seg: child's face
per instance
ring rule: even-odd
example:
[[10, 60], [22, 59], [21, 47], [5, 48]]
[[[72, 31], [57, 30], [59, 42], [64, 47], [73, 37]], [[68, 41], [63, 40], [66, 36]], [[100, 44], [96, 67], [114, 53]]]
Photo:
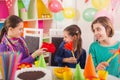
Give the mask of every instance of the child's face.
[[96, 40], [101, 41], [106, 40], [104, 39], [108, 38], [105, 27], [99, 23], [95, 23], [94, 25], [93, 23], [93, 32], [96, 39]]
[[[11, 35], [10, 33], [11, 37], [17, 38], [21, 37], [21, 35], [23, 31], [23, 22], [21, 22], [16, 26], [18, 27], [12, 28], [10, 26], [10, 30], [9, 28]], [[8, 33], [8, 35], [9, 35], [9, 34]]]
[[67, 31], [65, 31], [63, 32], [64, 36], [64, 39], [62, 39], [66, 42], [74, 41], [73, 40], [74, 38], [73, 37], [69, 35]]

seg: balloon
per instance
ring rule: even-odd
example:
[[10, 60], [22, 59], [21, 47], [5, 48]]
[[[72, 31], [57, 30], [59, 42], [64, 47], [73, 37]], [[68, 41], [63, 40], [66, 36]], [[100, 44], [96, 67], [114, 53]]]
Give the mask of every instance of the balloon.
[[75, 17], [75, 10], [73, 8], [67, 7], [69, 8], [64, 8], [63, 13], [65, 18], [71, 19], [71, 18]]
[[83, 16], [84, 20], [85, 20], [89, 22], [93, 20], [95, 15], [97, 11], [96, 9], [92, 8], [88, 8], [84, 10], [86, 11], [83, 12]]
[[85, 0], [85, 4], [86, 3], [90, 0]]
[[95, 19], [102, 16], [106, 16], [107, 17], [113, 22], [113, 18], [112, 14], [105, 10], [100, 10], [102, 11], [97, 12], [95, 16]]
[[119, 0], [111, 0], [111, 5], [113, 11], [115, 9], [117, 4]]
[[48, 7], [50, 10], [51, 11], [55, 13], [61, 11], [62, 9], [62, 7], [60, 3], [56, 0], [53, 0], [49, 2]]
[[105, 8], [109, 5], [110, 1], [111, 0], [92, 0], [92, 4], [94, 7], [95, 8], [99, 10]]
[[54, 16], [54, 20], [59, 21], [65, 20], [64, 19], [64, 17], [62, 12], [57, 12], [59, 13], [55, 13]]

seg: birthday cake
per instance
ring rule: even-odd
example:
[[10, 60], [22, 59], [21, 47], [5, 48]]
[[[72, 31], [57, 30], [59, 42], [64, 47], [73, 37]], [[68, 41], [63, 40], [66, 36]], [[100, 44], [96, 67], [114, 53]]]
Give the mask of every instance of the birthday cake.
[[52, 80], [52, 76], [50, 70], [43, 68], [26, 68], [16, 71], [15, 78], [14, 80]]

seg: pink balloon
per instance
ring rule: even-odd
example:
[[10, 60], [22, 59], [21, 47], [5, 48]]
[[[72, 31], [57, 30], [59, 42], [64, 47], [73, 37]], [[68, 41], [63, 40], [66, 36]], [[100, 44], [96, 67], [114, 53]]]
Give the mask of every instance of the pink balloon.
[[56, 0], [54, 0], [50, 1], [50, 3], [48, 5], [48, 7], [51, 11], [56, 13], [61, 11], [62, 9], [62, 7], [60, 3]]
[[115, 9], [117, 4], [119, 0], [111, 0], [111, 5], [113, 11]]
[[113, 22], [113, 18], [112, 14], [105, 10], [100, 10], [102, 11], [98, 11], [95, 16], [95, 19], [99, 17], [104, 16], [108, 17], [112, 22], [113, 24], [114, 20]]

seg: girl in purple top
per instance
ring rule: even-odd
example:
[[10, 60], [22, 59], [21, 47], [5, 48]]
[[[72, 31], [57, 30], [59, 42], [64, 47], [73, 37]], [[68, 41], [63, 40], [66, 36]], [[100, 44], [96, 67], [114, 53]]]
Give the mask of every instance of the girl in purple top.
[[16, 52], [20, 51], [18, 52], [22, 53], [22, 58], [20, 62], [22, 63], [23, 62], [33, 63], [35, 58], [45, 52], [45, 49], [44, 48], [36, 50], [35, 52], [30, 55], [26, 44], [23, 37], [21, 37], [21, 33], [23, 32], [23, 23], [22, 19], [15, 15], [12, 15], [10, 16], [5, 20], [4, 25], [1, 31], [0, 38], [0, 53], [5, 52]]

